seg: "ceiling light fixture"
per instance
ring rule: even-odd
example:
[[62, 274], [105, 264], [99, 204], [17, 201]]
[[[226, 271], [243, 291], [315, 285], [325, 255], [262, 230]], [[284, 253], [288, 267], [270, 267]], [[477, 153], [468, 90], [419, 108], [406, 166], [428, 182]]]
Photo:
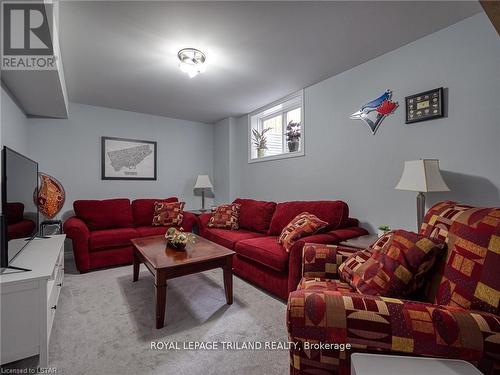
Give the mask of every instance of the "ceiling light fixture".
[[191, 48], [185, 48], [181, 50], [177, 54], [179, 61], [179, 66], [180, 70], [188, 74], [191, 79], [200, 73], [203, 73], [206, 69], [206, 57], [204, 53], [197, 49]]

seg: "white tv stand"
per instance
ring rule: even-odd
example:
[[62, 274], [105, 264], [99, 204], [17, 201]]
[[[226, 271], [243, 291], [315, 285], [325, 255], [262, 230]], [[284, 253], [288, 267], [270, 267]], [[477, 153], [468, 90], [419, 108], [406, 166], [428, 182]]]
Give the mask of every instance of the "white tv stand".
[[2, 365], [14, 361], [39, 354], [39, 368], [46, 368], [48, 364], [48, 351], [49, 339], [64, 275], [64, 245], [65, 235], [56, 235], [46, 239], [34, 238], [12, 263], [12, 266], [27, 268], [32, 271], [24, 272], [7, 269], [0, 276], [1, 317], [0, 322], [1, 350], [0, 359]]

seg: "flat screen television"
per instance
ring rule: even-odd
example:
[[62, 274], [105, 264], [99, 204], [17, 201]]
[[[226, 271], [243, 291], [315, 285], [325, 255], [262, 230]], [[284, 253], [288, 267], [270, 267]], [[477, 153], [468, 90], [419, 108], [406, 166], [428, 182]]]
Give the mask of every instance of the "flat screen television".
[[0, 234], [2, 236], [0, 257], [2, 269], [6, 268], [20, 253], [38, 233], [39, 223], [39, 216], [38, 207], [34, 199], [34, 194], [38, 189], [38, 163], [15, 151], [5, 146], [2, 151], [2, 174], [1, 178], [2, 196], [1, 203], [3, 219], [2, 231]]

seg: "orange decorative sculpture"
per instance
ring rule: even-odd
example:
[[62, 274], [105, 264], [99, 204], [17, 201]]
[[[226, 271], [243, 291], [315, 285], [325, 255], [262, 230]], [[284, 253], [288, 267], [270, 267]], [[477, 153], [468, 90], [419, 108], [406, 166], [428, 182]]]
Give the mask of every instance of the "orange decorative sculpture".
[[40, 213], [49, 219], [52, 219], [63, 207], [65, 200], [65, 191], [62, 185], [58, 180], [51, 176], [43, 173], [39, 173], [40, 185], [38, 190], [35, 195], [36, 200], [35, 201], [39, 208]]

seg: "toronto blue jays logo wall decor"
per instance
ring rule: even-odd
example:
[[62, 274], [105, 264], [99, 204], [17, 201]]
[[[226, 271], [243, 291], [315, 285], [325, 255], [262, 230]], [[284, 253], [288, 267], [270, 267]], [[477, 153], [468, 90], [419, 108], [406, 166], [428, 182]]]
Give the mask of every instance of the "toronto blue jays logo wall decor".
[[360, 110], [350, 115], [350, 119], [362, 120], [366, 124], [368, 125], [374, 135], [376, 133], [380, 125], [385, 118], [386, 117], [394, 112], [398, 106], [398, 102], [394, 102], [391, 100], [392, 96], [392, 90], [386, 90], [381, 96], [361, 106]]

